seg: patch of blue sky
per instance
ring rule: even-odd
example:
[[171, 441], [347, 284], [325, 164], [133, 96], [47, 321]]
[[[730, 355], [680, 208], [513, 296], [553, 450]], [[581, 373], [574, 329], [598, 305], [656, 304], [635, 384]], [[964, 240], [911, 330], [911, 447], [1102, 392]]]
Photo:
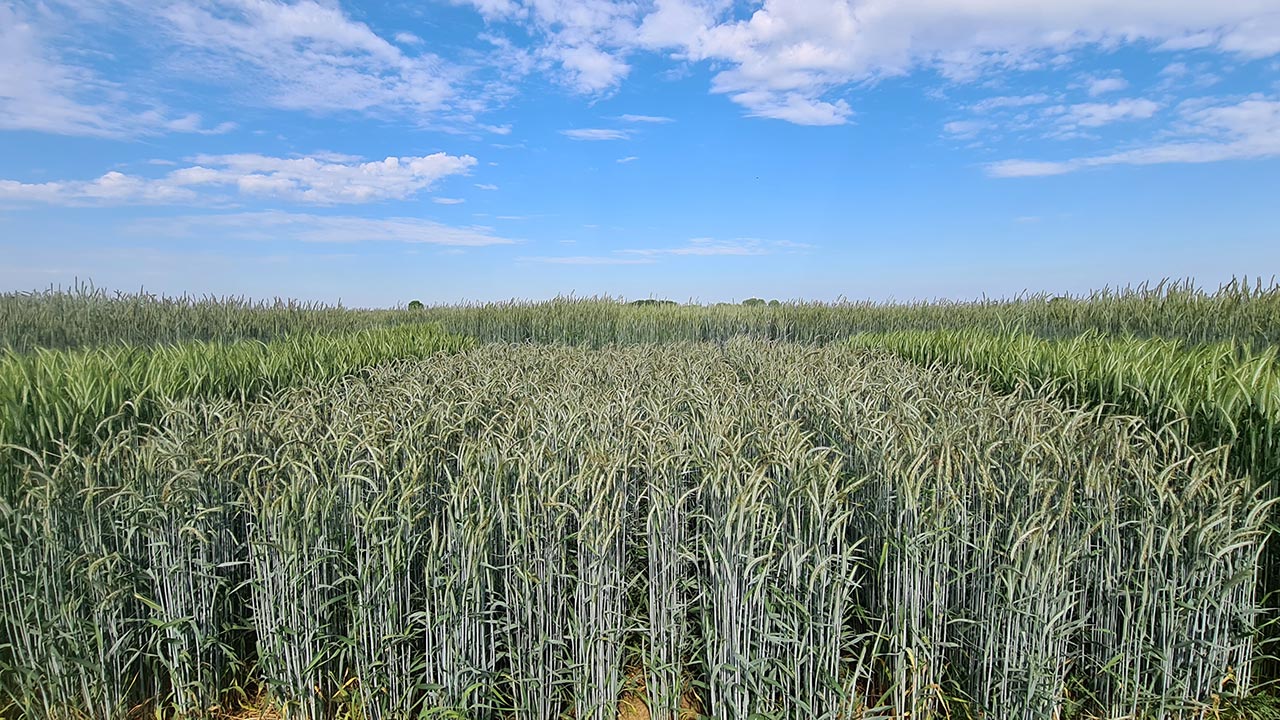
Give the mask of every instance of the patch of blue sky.
[[898, 299], [1011, 295], [1020, 291], [1072, 292], [1170, 277], [1192, 277], [1209, 286], [1237, 274], [1270, 275], [1280, 266], [1280, 241], [1280, 0], [1040, 3], [903, 0], [816, 0], [611, 2], [607, 0], [484, 0], [394, 4], [241, 0], [0, 2], [0, 289], [30, 289], [87, 278], [107, 287], [173, 292], [291, 296], [364, 305], [599, 294], [718, 301], [748, 297]]

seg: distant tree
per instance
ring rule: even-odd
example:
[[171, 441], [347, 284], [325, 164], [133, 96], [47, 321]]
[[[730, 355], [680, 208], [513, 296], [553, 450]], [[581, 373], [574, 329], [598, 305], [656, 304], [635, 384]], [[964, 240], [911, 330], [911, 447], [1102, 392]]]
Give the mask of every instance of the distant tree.
[[408, 309], [412, 311], [421, 311], [425, 308], [421, 301], [415, 299], [408, 303]]
[[778, 307], [781, 305], [780, 301], [776, 300], [777, 299], [773, 299], [768, 301], [768, 305], [771, 307]]
[[676, 301], [665, 299], [654, 299], [642, 299], [633, 301], [628, 304], [635, 306], [669, 305], [676, 305]]
[[745, 300], [740, 303], [745, 306], [762, 306], [766, 304], [766, 301], [760, 298], [753, 297]]

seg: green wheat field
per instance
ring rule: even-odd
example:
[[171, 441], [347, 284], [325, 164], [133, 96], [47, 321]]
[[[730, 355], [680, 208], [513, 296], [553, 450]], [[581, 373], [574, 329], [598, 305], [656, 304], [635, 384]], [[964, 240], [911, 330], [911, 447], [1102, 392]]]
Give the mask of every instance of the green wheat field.
[[44, 719], [208, 718], [578, 720], [1280, 718], [1275, 692], [1280, 549], [1271, 539], [1280, 465], [1280, 286], [1243, 279], [1210, 291], [1182, 281], [1063, 297], [1032, 295], [1000, 301], [907, 304], [764, 302], [710, 306], [597, 298], [367, 311], [280, 301], [114, 294], [87, 287], [0, 295], [0, 718]]

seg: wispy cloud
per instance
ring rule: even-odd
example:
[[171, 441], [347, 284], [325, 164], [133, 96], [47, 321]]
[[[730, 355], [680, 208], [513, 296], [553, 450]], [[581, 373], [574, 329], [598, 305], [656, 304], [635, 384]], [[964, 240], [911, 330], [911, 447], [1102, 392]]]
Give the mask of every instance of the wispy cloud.
[[203, 196], [213, 200], [233, 190], [237, 195], [327, 205], [409, 198], [447, 176], [466, 173], [477, 162], [473, 157], [436, 154], [418, 157], [388, 157], [380, 161], [356, 162], [347, 157], [327, 158], [323, 155], [298, 158], [282, 158], [252, 154], [195, 156], [190, 166], [177, 169], [159, 178], [147, 178], [113, 171], [89, 182], [72, 180], [35, 183], [0, 180], [0, 199], [66, 205], [101, 204], [153, 204], [194, 201]]
[[601, 141], [624, 140], [630, 138], [630, 133], [624, 130], [596, 128], [563, 129], [560, 133], [574, 140], [585, 141]]
[[1214, 66], [1206, 62], [1197, 63], [1193, 66], [1185, 62], [1171, 62], [1159, 71], [1160, 81], [1156, 88], [1163, 91], [1168, 91], [1184, 88], [1204, 89], [1217, 84], [1221, 79], [1214, 71]]
[[269, 211], [225, 214], [196, 215], [140, 221], [133, 224], [131, 231], [144, 238], [173, 239], [200, 237], [220, 241], [292, 241], [318, 243], [391, 242], [459, 247], [478, 247], [513, 244], [517, 241], [496, 234], [489, 228], [479, 226], [457, 227], [418, 218], [372, 218]]
[[111, 171], [98, 178], [87, 181], [60, 181], [40, 183], [26, 183], [10, 180], [0, 180], [0, 202], [7, 200], [28, 203], [42, 203], [54, 205], [67, 205], [158, 204], [195, 201], [198, 194], [183, 183], [149, 179], [128, 175], [115, 171]]
[[946, 133], [951, 136], [960, 139], [971, 139], [976, 137], [983, 130], [989, 127], [989, 123], [982, 120], [963, 120], [961, 121], [953, 121], [945, 123], [943, 128]]
[[458, 0], [474, 7], [492, 24], [510, 22], [522, 25], [524, 35], [534, 37], [536, 46], [522, 54], [572, 91], [595, 96], [615, 89], [632, 70], [626, 58], [634, 48], [634, 25], [641, 10], [640, 6], [628, 3], [602, 2], [578, 2], [571, 0]]
[[326, 112], [404, 112], [421, 116], [440, 110], [455, 96], [453, 81], [458, 72], [438, 57], [426, 52], [408, 53], [331, 4], [307, 0], [294, 3], [235, 2], [235, 12], [223, 12], [216, 4], [185, 1], [166, 3], [158, 13], [165, 31], [184, 46], [179, 61], [208, 78], [243, 86], [246, 75], [261, 79], [259, 101], [277, 108]]
[[[855, 117], [853, 91], [870, 83], [923, 71], [963, 84], [1002, 73], [1067, 65], [1085, 48], [1142, 44], [1173, 49], [1197, 48], [1247, 59], [1280, 54], [1280, 18], [1272, 0], [1206, 3], [1195, 0], [1139, 3], [1045, 0], [1028, 13], [1025, 0], [914, 0], [870, 5], [816, 0], [762, 0], [744, 14], [742, 6], [720, 0], [662, 0], [640, 3], [575, 0], [458, 0], [487, 19], [479, 39], [491, 53], [464, 52], [452, 60], [430, 52], [420, 36], [407, 32], [380, 32], [329, 0], [298, 0], [289, 3], [248, 0], [99, 0], [77, 3], [0, 4], [0, 126], [62, 133], [123, 136], [152, 132], [221, 132], [232, 126], [170, 109], [67, 59], [92, 31], [84, 21], [73, 38], [35, 28], [29, 17], [57, 15], [109, 18], [112, 13], [131, 13], [169, 72], [224, 85], [238, 97], [265, 106], [318, 113], [359, 113], [408, 118], [425, 125], [454, 122], [493, 133], [510, 133], [510, 125], [485, 125], [477, 116], [517, 94], [519, 79], [548, 72], [576, 91], [596, 96], [614, 91], [632, 72], [630, 58], [641, 53], [663, 54], [687, 64], [706, 63], [714, 73], [710, 89], [740, 105], [746, 114], [806, 125], [841, 125]], [[1078, 86], [1094, 98], [1125, 89], [1126, 79], [1113, 75], [1084, 78]], [[623, 139], [617, 130], [567, 130], [586, 140]], [[616, 118], [630, 124], [672, 122], [671, 117], [627, 113]], [[985, 112], [998, 106], [979, 102], [973, 111]]]
[[179, 118], [167, 122], [164, 127], [166, 130], [207, 135], [222, 135], [238, 129], [238, 124], [231, 121], [225, 121], [211, 128], [204, 127], [201, 116], [196, 113], [190, 113]]
[[1060, 112], [1064, 123], [1073, 126], [1094, 128], [1121, 121], [1151, 118], [1161, 107], [1160, 103], [1148, 99], [1138, 98], [1128, 98], [1109, 103], [1081, 103], [1054, 109]]
[[432, 202], [436, 204], [447, 205], [456, 205], [466, 203], [465, 199], [444, 197], [432, 197]]
[[623, 253], [647, 256], [747, 256], [768, 254], [770, 250], [768, 244], [763, 241], [754, 239], [744, 239], [725, 241], [708, 238], [693, 238], [686, 245], [666, 248], [630, 249], [619, 251]]
[[57, 50], [58, 43], [41, 30], [32, 20], [8, 4], [0, 3], [0, 130], [28, 130], [56, 134], [119, 138], [166, 133], [222, 134], [235, 129], [236, 123], [224, 122], [208, 128], [198, 113], [175, 114], [156, 101], [133, 97], [119, 84], [106, 80], [93, 70], [66, 62]]
[[639, 159], [638, 156], [625, 156], [627, 157], [618, 158], [615, 162], [622, 164], [630, 163]]
[[488, 191], [495, 191], [500, 188], [496, 184], [478, 183], [474, 185], [477, 189]]
[[1013, 159], [993, 163], [987, 166], [988, 175], [1004, 178], [1060, 175], [1085, 169], [1115, 165], [1148, 165], [1182, 163], [1202, 163], [1229, 160], [1255, 159], [1280, 156], [1280, 100], [1256, 96], [1235, 104], [1204, 107], [1187, 106], [1181, 113], [1181, 139], [1106, 154], [1056, 161]]
[[1129, 82], [1122, 77], [1114, 76], [1101, 78], [1092, 78], [1087, 81], [1087, 92], [1089, 96], [1094, 97], [1109, 93], [1123, 90], [1129, 88]]
[[631, 258], [615, 256], [523, 256], [516, 259], [525, 262], [533, 262], [547, 264], [570, 265], [633, 265], [652, 264], [655, 260], [647, 258]]
[[976, 113], [984, 113], [1007, 108], [1016, 108], [1044, 104], [1052, 100], [1049, 95], [1041, 93], [1018, 96], [999, 96], [985, 99], [972, 105], [970, 109]]
[[[1122, 98], [1107, 102], [1099, 101], [1064, 103], [1062, 93], [1052, 99], [1047, 93], [1021, 96], [1004, 96], [989, 98], [970, 105], [971, 117], [946, 122], [943, 127], [945, 134], [958, 139], [973, 139], [983, 136], [1000, 139], [1034, 136], [1052, 140], [1096, 139], [1096, 130], [1113, 124], [1155, 119], [1165, 107], [1165, 101], [1142, 97]], [[1073, 86], [1077, 90], [1088, 92], [1091, 86], [1087, 82]], [[1056, 99], [1056, 104], [1047, 104]]]
[[842, 99], [830, 102], [817, 99], [798, 92], [781, 94], [771, 90], [742, 89], [753, 84], [736, 82], [736, 76], [722, 73], [713, 85], [713, 91], [727, 93], [731, 100], [747, 109], [749, 116], [783, 120], [798, 125], [820, 126], [843, 125], [852, 118], [853, 112], [848, 102]]
[[967, 83], [1009, 71], [1025, 70], [1072, 62], [1074, 53], [1091, 46], [1113, 47], [1133, 43], [1157, 43], [1210, 49], [1243, 57], [1265, 57], [1280, 52], [1280, 17], [1269, 0], [1208, 4], [1191, 0], [1151, 3], [1112, 3], [1096, 0], [1044, 0], [1030, 13], [1024, 0], [959, 0], [943, 3], [915, 0], [886, 3], [810, 2], [803, 0], [767, 0], [747, 17], [718, 18], [725, 5], [694, 0], [666, 0], [642, 21], [638, 38], [654, 47], [677, 47], [687, 58], [725, 64], [713, 79], [713, 91], [724, 93], [752, 114], [806, 124], [840, 124], [853, 117], [843, 93], [857, 84], [929, 70], [958, 83]]
[[[506, 135], [511, 127], [483, 124], [477, 117], [513, 94], [512, 85], [482, 61], [466, 55], [454, 63], [426, 50], [421, 38], [407, 31], [384, 36], [328, 0], [299, 0], [287, 3], [250, 0], [99, 0], [81, 3], [0, 3], [0, 129], [23, 129], [62, 134], [120, 137], [165, 133], [225, 133], [236, 127], [232, 122], [210, 122], [191, 112], [174, 112], [160, 99], [170, 92], [187, 102], [191, 94], [176, 89], [174, 80], [197, 76], [204, 85], [223, 85], [236, 102], [314, 113], [358, 113], [388, 118], [407, 118], [418, 125], [449, 130], [461, 126]], [[123, 66], [115, 59], [120, 48], [100, 46], [103, 25], [128, 27], [153, 56], [144, 68]], [[519, 69], [503, 65], [506, 74]]]
[[670, 247], [621, 249], [607, 255], [544, 256], [529, 256], [518, 258], [523, 261], [551, 264], [576, 265], [644, 265], [656, 263], [665, 258], [694, 257], [742, 257], [767, 255], [782, 252], [800, 252], [813, 248], [810, 244], [787, 241], [767, 241], [750, 238], [731, 240], [717, 240], [713, 238], [693, 238], [684, 244]]

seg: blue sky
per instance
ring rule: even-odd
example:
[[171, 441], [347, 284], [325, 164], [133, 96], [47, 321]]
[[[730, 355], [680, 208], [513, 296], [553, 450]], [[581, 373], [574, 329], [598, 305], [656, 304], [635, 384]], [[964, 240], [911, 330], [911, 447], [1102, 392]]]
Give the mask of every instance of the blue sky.
[[1280, 263], [1280, 0], [628, 0], [432, 0], [378, 3], [242, 0], [0, 0], [0, 290], [28, 290], [85, 279], [112, 289], [302, 298], [366, 306], [600, 294], [685, 300], [973, 298], [1031, 291], [1073, 292], [1171, 277], [1191, 277], [1211, 286], [1236, 274], [1272, 276]]

